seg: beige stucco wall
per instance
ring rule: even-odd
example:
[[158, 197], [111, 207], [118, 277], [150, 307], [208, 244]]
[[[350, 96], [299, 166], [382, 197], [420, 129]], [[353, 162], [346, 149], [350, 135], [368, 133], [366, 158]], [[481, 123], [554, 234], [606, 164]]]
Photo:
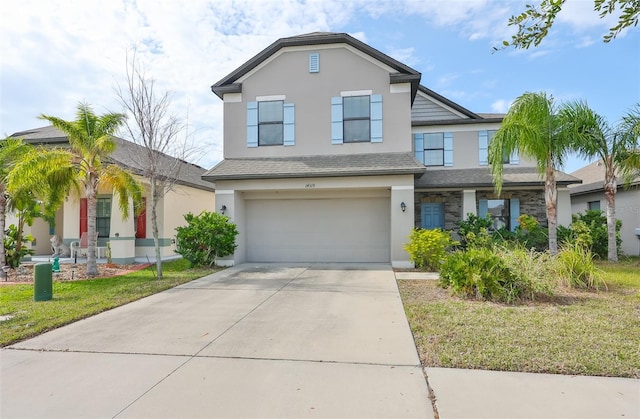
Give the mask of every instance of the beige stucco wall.
[[[393, 265], [399, 267], [411, 267], [408, 255], [402, 247], [413, 228], [413, 191], [413, 175], [390, 176], [344, 177], [254, 180], [232, 181], [216, 181], [216, 195], [217, 207], [227, 206], [226, 214], [237, 226], [240, 234], [237, 238], [238, 247], [234, 255], [218, 262], [226, 266], [246, 262], [247, 243], [244, 232], [246, 228], [245, 212], [247, 199], [276, 199], [280, 198], [299, 199], [308, 199], [352, 197], [390, 196], [391, 253], [390, 258]], [[404, 214], [399, 206], [404, 201], [407, 207]], [[309, 214], [309, 217], [323, 217], [322, 213]]]
[[[482, 130], [497, 130], [500, 126], [499, 122], [489, 124], [472, 124], [450, 125], [426, 126], [416, 126], [412, 128], [412, 134], [419, 133], [452, 132], [453, 136], [453, 166], [446, 167], [442, 166], [427, 168], [433, 170], [439, 170], [444, 169], [448, 170], [478, 168], [489, 166], [479, 164], [479, 145], [478, 132]], [[531, 159], [519, 155], [519, 163], [514, 165], [508, 164], [503, 165], [505, 168], [512, 167], [535, 167], [535, 161]]]
[[[282, 157], [298, 155], [315, 155], [396, 152], [411, 151], [410, 85], [390, 85], [389, 74], [395, 71], [346, 45], [330, 45], [307, 49], [299, 47], [283, 49], [241, 79], [242, 94], [225, 95], [224, 112], [224, 158], [253, 157]], [[383, 143], [357, 143], [337, 145], [331, 145], [331, 98], [348, 91], [370, 91], [383, 96]], [[258, 96], [285, 95], [285, 103], [295, 103], [295, 146], [267, 146], [248, 148], [246, 140], [247, 102], [256, 100]], [[320, 73], [308, 73], [309, 52], [320, 53]]]
[[[619, 189], [616, 195], [616, 218], [622, 221], [622, 225], [620, 233], [622, 241], [622, 251], [626, 254], [632, 256], [636, 256], [640, 255], [640, 241], [635, 234], [635, 229], [640, 227], [640, 187], [636, 186], [629, 190]], [[603, 192], [595, 192], [590, 194], [580, 195], [575, 195], [571, 197], [571, 207], [572, 213], [584, 213], [588, 208], [588, 202], [596, 201], [600, 201], [600, 207], [602, 211], [606, 211], [606, 201]]]
[[[214, 192], [181, 185], [176, 185], [164, 198], [164, 237], [169, 238], [175, 238], [176, 232], [176, 227], [186, 225], [183, 215], [190, 212], [197, 215], [203, 211], [216, 212], [216, 201]], [[147, 225], [147, 236], [152, 237], [150, 227], [150, 218]]]

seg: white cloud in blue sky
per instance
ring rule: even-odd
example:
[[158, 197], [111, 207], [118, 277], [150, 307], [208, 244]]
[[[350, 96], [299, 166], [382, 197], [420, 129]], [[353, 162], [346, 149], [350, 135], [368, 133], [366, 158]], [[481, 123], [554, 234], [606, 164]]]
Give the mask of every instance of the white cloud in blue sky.
[[173, 111], [188, 120], [192, 138], [206, 150], [198, 163], [208, 168], [222, 158], [222, 103], [210, 90], [210, 86], [280, 37], [318, 31], [346, 32], [421, 72], [423, 85], [477, 113], [505, 112], [514, 98], [526, 91], [547, 91], [560, 100], [583, 99], [613, 122], [640, 99], [640, 29], [629, 30], [607, 45], [601, 39], [616, 18], [599, 19], [593, 8], [593, 0], [569, 0], [558, 18], [558, 22], [540, 47], [526, 51], [505, 50], [493, 54], [491, 50], [514, 31], [506, 25], [509, 16], [524, 9], [525, 1], [463, 0], [352, 0], [276, 0], [181, 1], [165, 0], [22, 0], [1, 5], [0, 134], [4, 135], [45, 125], [37, 116], [42, 113], [73, 119], [77, 102], [86, 101], [99, 113], [120, 110], [113, 86], [124, 81], [126, 50], [135, 46], [148, 74], [155, 79], [157, 88], [173, 92]]

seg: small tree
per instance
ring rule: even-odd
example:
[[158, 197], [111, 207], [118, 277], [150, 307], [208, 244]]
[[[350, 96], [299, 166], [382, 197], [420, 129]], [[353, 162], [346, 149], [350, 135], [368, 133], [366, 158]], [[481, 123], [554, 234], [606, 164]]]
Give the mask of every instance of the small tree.
[[212, 212], [205, 211], [196, 216], [191, 213], [184, 215], [187, 226], [176, 227], [177, 235], [177, 252], [190, 262], [191, 266], [213, 266], [216, 262], [217, 258], [226, 256], [232, 254], [235, 250], [237, 246], [235, 240], [238, 233], [236, 225], [230, 221], [229, 217]]

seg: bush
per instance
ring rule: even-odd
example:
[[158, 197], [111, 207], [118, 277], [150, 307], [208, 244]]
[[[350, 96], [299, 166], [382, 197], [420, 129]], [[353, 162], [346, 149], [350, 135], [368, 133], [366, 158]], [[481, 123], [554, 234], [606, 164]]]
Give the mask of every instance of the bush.
[[515, 229], [513, 240], [521, 244], [527, 249], [534, 249], [538, 251], [544, 251], [548, 249], [548, 234], [547, 229], [541, 227], [535, 217], [523, 214], [518, 217], [518, 222], [519, 224]]
[[505, 243], [504, 245], [495, 247], [495, 251], [502, 259], [515, 277], [518, 285], [520, 299], [531, 300], [535, 299], [536, 294], [540, 294], [553, 295], [557, 284], [556, 274], [554, 268], [554, 260], [548, 252], [540, 252], [516, 242], [517, 243]]
[[234, 242], [238, 233], [235, 223], [230, 222], [230, 218], [216, 213], [204, 211], [200, 215], [194, 216], [191, 212], [183, 216], [189, 225], [176, 228], [177, 234], [176, 240], [177, 248], [176, 252], [180, 254], [191, 263], [191, 267], [198, 266], [213, 266], [217, 258], [226, 256], [232, 254], [237, 246]]
[[[606, 217], [601, 211], [595, 210], [589, 210], [584, 213], [572, 214], [572, 225], [568, 228], [564, 227], [558, 227], [558, 238], [560, 242], [567, 242], [571, 244], [577, 244], [587, 248], [592, 252], [595, 257], [602, 259], [608, 259], [608, 235]], [[622, 224], [620, 220], [616, 220], [616, 242], [618, 255], [620, 254], [621, 242], [620, 231]]]
[[414, 263], [417, 268], [437, 271], [440, 267], [446, 258], [447, 249], [456, 244], [451, 238], [450, 233], [437, 229], [430, 230], [418, 229], [414, 229], [411, 235], [409, 236], [410, 242], [404, 245], [404, 248], [410, 256], [410, 260]]
[[518, 300], [522, 296], [522, 291], [518, 285], [517, 277], [501, 258], [490, 249], [486, 248], [471, 248], [465, 251], [456, 251], [447, 258], [440, 271], [440, 285], [444, 287], [450, 287], [455, 294], [466, 297], [512, 303]]
[[19, 237], [20, 233], [18, 229], [15, 225], [11, 224], [5, 232], [4, 241], [6, 260], [7, 265], [14, 269], [18, 267], [25, 256], [35, 254], [34, 250], [25, 245], [34, 241], [33, 235], [23, 235]]
[[576, 243], [571, 243], [565, 242], [558, 253], [555, 260], [555, 271], [562, 284], [571, 288], [577, 288], [598, 289], [602, 286], [606, 288], [601, 272], [595, 265], [592, 252], [583, 245]]
[[485, 218], [481, 218], [471, 213], [467, 214], [467, 218], [461, 221], [457, 222], [459, 228], [458, 233], [460, 237], [460, 243], [462, 248], [465, 249], [470, 246], [478, 245], [478, 240], [483, 244], [485, 239], [488, 239], [489, 231], [493, 224], [489, 213]]

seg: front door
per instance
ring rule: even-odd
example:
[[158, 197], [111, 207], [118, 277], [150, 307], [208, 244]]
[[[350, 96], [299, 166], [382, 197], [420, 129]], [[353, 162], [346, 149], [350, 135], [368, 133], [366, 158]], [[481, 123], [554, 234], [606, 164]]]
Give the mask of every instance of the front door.
[[421, 211], [422, 229], [435, 229], [437, 228], [444, 229], [444, 203], [423, 203], [421, 207]]

